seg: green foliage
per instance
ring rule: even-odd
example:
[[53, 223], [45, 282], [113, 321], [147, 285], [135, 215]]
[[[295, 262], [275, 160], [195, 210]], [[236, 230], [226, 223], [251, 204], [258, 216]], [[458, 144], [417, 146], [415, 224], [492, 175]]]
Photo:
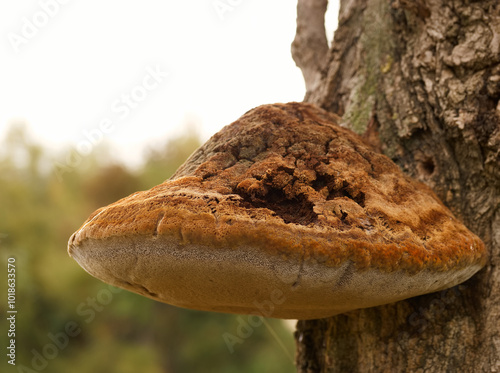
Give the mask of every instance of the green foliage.
[[[231, 353], [223, 337], [226, 332], [238, 337], [239, 316], [202, 312], [180, 309], [111, 287], [90, 276], [67, 255], [66, 246], [69, 237], [95, 209], [136, 191], [150, 188], [168, 178], [199, 144], [196, 136], [186, 135], [166, 143], [163, 149], [151, 151], [142, 169], [132, 171], [115, 160], [99, 161], [108, 151], [100, 147], [80, 159], [77, 166], [65, 169], [63, 174], [56, 175], [52, 167], [57, 162], [49, 157], [48, 152], [30, 139], [21, 125], [12, 128], [1, 147], [0, 162], [0, 264], [3, 279], [0, 283], [2, 298], [1, 309], [5, 311], [7, 259], [13, 256], [16, 260], [16, 307], [18, 311], [16, 326], [16, 368], [4, 363], [1, 369], [8, 372], [33, 371], [86, 373], [91, 372], [121, 373], [144, 372], [289, 372], [296, 371], [290, 358], [293, 353], [293, 335], [280, 320], [267, 319], [267, 324], [278, 336], [278, 342], [264, 323], [256, 326], [235, 344]], [[2, 348], [7, 347], [7, 331], [4, 317], [1, 333]], [[72, 150], [59, 159], [66, 159]]]

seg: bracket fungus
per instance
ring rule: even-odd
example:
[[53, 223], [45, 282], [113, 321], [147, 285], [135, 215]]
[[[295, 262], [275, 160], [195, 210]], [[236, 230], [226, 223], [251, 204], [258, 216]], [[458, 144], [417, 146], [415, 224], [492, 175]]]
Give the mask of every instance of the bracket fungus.
[[326, 317], [352, 310], [385, 304], [451, 287], [468, 279], [485, 265], [487, 255], [484, 244], [451, 214], [429, 187], [406, 176], [389, 158], [374, 151], [358, 135], [338, 125], [339, 117], [305, 102], [261, 106], [251, 110], [216, 134], [190, 157], [171, 178], [147, 191], [138, 192], [94, 212], [69, 241], [68, 253], [89, 273], [105, 282], [172, 305], [200, 310], [249, 314], [259, 314], [279, 318], [310, 319]]

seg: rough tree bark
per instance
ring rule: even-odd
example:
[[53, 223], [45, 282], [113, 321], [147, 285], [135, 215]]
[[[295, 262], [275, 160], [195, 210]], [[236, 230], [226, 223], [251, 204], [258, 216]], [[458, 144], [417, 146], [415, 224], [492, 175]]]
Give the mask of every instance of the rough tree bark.
[[[333, 42], [323, 61], [307, 62], [300, 56], [313, 55], [321, 56], [325, 47], [301, 42], [323, 25], [323, 15], [314, 7], [304, 5], [313, 0], [299, 0], [297, 38], [292, 49], [295, 60], [304, 72], [305, 78], [319, 76], [319, 81], [308, 82], [306, 100], [341, 115], [346, 124], [395, 161], [404, 171], [432, 187], [444, 202], [469, 228], [483, 239], [492, 254], [488, 266], [464, 284], [451, 289], [384, 306], [356, 311], [326, 319], [299, 322], [296, 334], [298, 372], [500, 372], [500, 4], [498, 0], [341, 0], [339, 23]], [[309, 22], [314, 31], [306, 31]]]

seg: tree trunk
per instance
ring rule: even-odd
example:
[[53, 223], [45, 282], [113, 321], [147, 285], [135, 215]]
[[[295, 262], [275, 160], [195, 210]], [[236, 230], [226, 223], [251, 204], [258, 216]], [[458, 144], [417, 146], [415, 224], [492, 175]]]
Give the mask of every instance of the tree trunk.
[[[356, 311], [321, 320], [299, 321], [296, 334], [298, 372], [500, 372], [500, 4], [498, 0], [341, 0], [339, 23], [332, 45], [322, 61], [308, 64], [299, 55], [315, 55], [308, 49], [325, 48], [316, 44], [294, 43], [293, 53], [298, 65], [317, 81], [309, 82], [305, 100], [342, 116], [345, 123], [399, 165], [404, 171], [432, 187], [446, 205], [475, 233], [483, 239], [491, 254], [488, 265], [470, 280], [451, 289], [384, 306]], [[299, 0], [297, 39], [307, 39], [303, 20], [315, 17], [313, 34], [317, 34], [317, 24], [323, 25], [323, 13], [318, 16], [317, 7], [299, 6], [314, 0]], [[306, 14], [310, 8], [316, 13]]]

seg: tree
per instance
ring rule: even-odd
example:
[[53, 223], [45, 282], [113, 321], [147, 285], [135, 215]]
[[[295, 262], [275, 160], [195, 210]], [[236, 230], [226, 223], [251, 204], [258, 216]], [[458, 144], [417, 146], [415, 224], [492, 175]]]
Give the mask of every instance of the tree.
[[491, 257], [487, 266], [467, 282], [451, 289], [384, 306], [351, 312], [326, 319], [299, 322], [296, 334], [297, 348], [297, 367], [300, 372], [377, 372], [381, 371], [472, 372], [500, 371], [500, 3], [496, 0], [341, 0], [338, 28], [329, 50], [324, 35], [324, 15], [328, 0], [298, 0], [297, 36], [292, 46], [293, 57], [305, 76], [307, 92], [304, 99], [342, 116], [348, 126], [393, 160], [407, 173], [432, 187], [442, 200], [489, 248]]

